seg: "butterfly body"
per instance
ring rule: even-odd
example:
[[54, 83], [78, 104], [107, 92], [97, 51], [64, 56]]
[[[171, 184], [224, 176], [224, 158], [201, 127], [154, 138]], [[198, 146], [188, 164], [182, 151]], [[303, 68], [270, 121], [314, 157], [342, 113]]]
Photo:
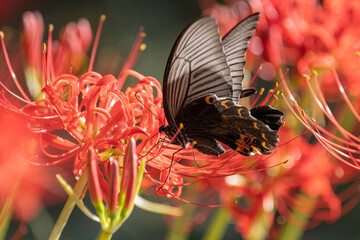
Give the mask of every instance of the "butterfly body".
[[282, 112], [269, 106], [259, 106], [249, 110], [245, 107], [238, 104], [239, 98], [251, 95], [256, 92], [254, 88], [242, 89], [243, 69], [245, 62], [245, 54], [247, 46], [257, 24], [258, 14], [254, 14], [244, 20], [222, 39], [220, 39], [216, 22], [210, 17], [203, 17], [190, 24], [182, 33], [177, 40], [170, 55], [165, 72], [164, 85], [164, 105], [165, 113], [169, 126], [159, 128], [175, 143], [185, 148], [191, 143], [196, 149], [205, 154], [218, 156], [224, 153], [225, 149], [219, 142], [224, 144], [244, 155], [250, 155], [254, 153], [269, 154], [275, 148], [278, 141], [278, 131], [282, 123]]

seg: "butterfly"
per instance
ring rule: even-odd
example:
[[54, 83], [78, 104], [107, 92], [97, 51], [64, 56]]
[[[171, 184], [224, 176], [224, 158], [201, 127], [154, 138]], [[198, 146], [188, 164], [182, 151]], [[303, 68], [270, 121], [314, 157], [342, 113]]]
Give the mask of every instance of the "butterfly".
[[165, 70], [163, 86], [163, 104], [168, 126], [161, 126], [159, 131], [166, 134], [170, 139], [174, 138], [172, 143], [187, 148], [190, 143], [196, 149], [204, 154], [218, 156], [226, 152], [220, 142], [243, 155], [268, 154], [275, 148], [279, 140], [278, 132], [282, 122], [283, 112], [268, 106], [258, 106], [249, 110], [243, 106], [239, 105], [239, 99], [257, 93], [254, 88], [241, 88], [244, 75], [245, 55], [249, 41], [253, 34], [258, 23], [259, 13], [255, 13], [247, 17], [237, 25], [226, 35], [221, 40], [217, 23], [211, 16], [203, 16], [187, 26], [178, 37], [169, 56]]

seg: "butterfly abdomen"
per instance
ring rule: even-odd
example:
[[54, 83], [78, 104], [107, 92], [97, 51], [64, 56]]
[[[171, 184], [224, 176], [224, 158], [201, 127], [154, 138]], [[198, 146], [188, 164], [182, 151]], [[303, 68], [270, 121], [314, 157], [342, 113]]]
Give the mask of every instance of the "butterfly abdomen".
[[279, 129], [283, 124], [282, 118], [284, 114], [280, 111], [269, 106], [258, 106], [250, 110], [251, 115], [256, 118], [262, 121], [263, 122], [273, 130], [277, 130], [278, 131]]

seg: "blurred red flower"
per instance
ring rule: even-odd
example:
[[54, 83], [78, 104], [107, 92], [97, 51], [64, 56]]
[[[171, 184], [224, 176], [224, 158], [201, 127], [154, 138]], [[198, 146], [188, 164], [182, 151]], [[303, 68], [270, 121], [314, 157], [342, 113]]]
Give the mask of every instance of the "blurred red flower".
[[268, 81], [275, 77], [277, 69], [282, 66], [295, 67], [298, 76], [305, 73], [309, 74], [311, 69], [315, 68], [323, 75], [322, 84], [326, 93], [333, 93], [337, 88], [332, 75], [327, 69], [333, 64], [330, 59], [334, 59], [335, 67], [342, 77], [344, 88], [355, 89], [349, 91], [353, 95], [358, 95], [358, 91], [355, 91], [357, 84], [357, 77], [360, 73], [358, 69], [360, 44], [360, 31], [358, 30], [360, 5], [358, 1], [344, 2], [337, 0], [329, 0], [319, 1], [315, 0], [295, 1], [263, 0], [231, 0], [225, 1], [225, 5], [220, 4], [215, 0], [209, 1], [199, 0], [200, 6], [205, 14], [210, 14], [216, 18], [220, 25], [221, 31], [225, 33], [250, 12], [260, 12], [260, 18], [255, 37], [250, 41], [247, 66], [255, 70], [262, 64], [263, 68], [258, 75]]
[[[236, 220], [237, 230], [246, 238], [257, 237], [262, 234], [272, 238], [281, 234], [281, 225], [287, 222], [301, 229], [314, 227], [322, 221], [334, 221], [351, 209], [360, 197], [357, 191], [358, 181], [341, 192], [335, 191], [337, 186], [357, 179], [355, 170], [336, 161], [332, 161], [331, 157], [319, 143], [312, 145], [302, 138], [298, 138], [290, 129], [283, 128], [280, 134], [281, 139], [293, 140], [279, 147], [277, 152], [264, 164], [270, 166], [280, 161], [287, 161], [286, 163], [276, 167], [271, 167], [265, 170], [241, 175], [235, 175], [210, 181], [212, 187], [219, 191], [222, 202], [230, 205], [231, 214]], [[264, 229], [270, 228], [269, 232], [259, 232], [256, 227], [260, 220]], [[279, 216], [275, 217], [275, 211]], [[237, 203], [231, 206], [233, 202]]]
[[15, 217], [22, 221], [27, 222], [33, 219], [45, 205], [58, 203], [64, 199], [65, 195], [62, 189], [57, 183], [55, 177], [55, 173], [59, 173], [68, 178], [66, 171], [60, 167], [43, 168], [32, 165], [27, 161], [30, 157], [38, 153], [38, 144], [36, 140], [24, 123], [8, 112], [9, 111], [0, 104], [0, 110], [2, 113], [0, 117], [0, 129], [2, 136], [0, 143], [0, 174], [2, 181], [0, 181], [0, 204], [2, 208], [0, 223], [7, 217], [11, 216], [14, 212]]
[[[49, 25], [48, 48], [51, 50], [46, 52], [48, 64], [46, 66], [51, 68], [47, 70], [51, 77], [53, 79], [62, 74], [68, 73], [76, 75], [85, 65], [87, 58], [87, 52], [90, 46], [92, 39], [92, 31], [89, 23], [87, 19], [82, 18], [77, 22], [70, 22], [62, 29], [58, 40], [53, 42], [52, 38], [53, 26]], [[24, 56], [24, 67], [25, 77], [29, 91], [33, 97], [38, 98], [36, 95], [45, 84], [40, 85], [43, 78], [44, 71], [42, 46], [44, 34], [44, 22], [42, 16], [39, 12], [25, 12], [23, 15], [23, 28], [21, 36], [22, 42], [22, 52]]]

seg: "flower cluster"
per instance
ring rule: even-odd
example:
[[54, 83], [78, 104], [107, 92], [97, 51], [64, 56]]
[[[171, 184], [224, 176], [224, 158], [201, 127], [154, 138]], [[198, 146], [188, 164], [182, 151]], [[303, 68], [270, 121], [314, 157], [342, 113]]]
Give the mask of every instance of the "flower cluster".
[[[1, 31], [1, 44], [7, 67], [20, 95], [15, 94], [2, 83], [3, 93], [0, 98], [1, 109], [26, 127], [27, 131], [36, 144], [36, 152], [27, 156], [27, 161], [32, 167], [44, 169], [65, 164], [72, 163], [72, 174], [79, 180], [74, 190], [59, 176], [59, 180], [70, 196], [68, 202], [76, 202], [83, 211], [93, 219], [100, 221], [104, 231], [112, 234], [130, 214], [140, 181], [143, 171], [146, 178], [142, 186], [156, 185], [156, 193], [172, 198], [180, 198], [183, 187], [214, 177], [227, 176], [257, 168], [263, 161], [260, 155], [249, 161], [246, 157], [230, 151], [218, 158], [203, 155], [191, 148], [174, 154], [180, 147], [164, 141], [158, 130], [160, 126], [166, 124], [162, 103], [162, 94], [160, 82], [151, 77], [146, 77], [131, 69], [140, 53], [146, 48], [142, 41], [145, 35], [141, 29], [132, 50], [118, 78], [109, 74], [103, 75], [93, 70], [96, 50], [105, 16], [101, 17], [87, 69], [83, 73], [92, 34], [88, 21], [83, 18], [76, 23], [70, 23], [61, 31], [59, 40], [53, 41], [53, 25], [49, 26], [47, 44], [42, 44], [44, 24], [40, 13], [26, 12], [23, 18], [22, 48], [24, 52], [24, 72], [30, 95], [22, 87], [12, 66], [5, 44], [5, 35]], [[89, 181], [89, 190], [92, 201], [100, 218], [94, 217], [81, 203], [81, 194], [87, 187], [81, 183]], [[138, 83], [124, 91], [120, 90], [129, 74], [138, 79]], [[171, 214], [172, 210], [163, 206], [157, 206], [153, 211]], [[136, 173], [142, 162], [147, 167]], [[57, 229], [51, 236], [56, 236], [62, 228]]]
[[[237, 203], [228, 208], [236, 220], [237, 229], [245, 238], [256, 237], [263, 238], [267, 236], [274, 238], [282, 234], [282, 227], [286, 222], [301, 229], [305, 228], [314, 227], [322, 221], [333, 221], [353, 207], [353, 201], [357, 202], [357, 183], [340, 192], [335, 192], [336, 186], [347, 182], [356, 172], [351, 168], [345, 166], [339, 162], [329, 161], [329, 156], [326, 150], [319, 144], [312, 145], [302, 138], [296, 139], [295, 135], [288, 129], [284, 129], [279, 136], [286, 141], [291, 141], [279, 147], [278, 152], [265, 163], [272, 164], [280, 159], [288, 162], [277, 167], [271, 167], [264, 171], [259, 171], [242, 175], [235, 175], [211, 181], [211, 187], [218, 190], [222, 202], [226, 204]], [[259, 232], [256, 227], [262, 217], [267, 220], [262, 222], [264, 229], [270, 229], [269, 232]], [[274, 212], [279, 213], [275, 217]]]
[[[18, 180], [14, 180], [15, 185], [3, 188], [5, 192], [1, 200], [5, 204], [29, 199], [15, 194], [24, 174], [26, 179], [34, 174], [40, 175], [37, 179], [42, 181], [40, 177], [47, 178], [46, 172], [54, 178], [55, 174], [49, 167], [67, 164], [70, 160], [73, 164], [73, 175], [79, 179], [86, 171], [89, 178], [90, 195], [96, 207], [100, 205], [104, 196], [117, 196], [114, 198], [124, 201], [123, 213], [119, 212], [118, 216], [113, 219], [116, 224], [125, 219], [131, 211], [136, 193], [134, 185], [141, 181], [137, 173], [141, 160], [137, 163], [134, 141], [130, 141], [131, 136], [139, 141], [146, 139], [158, 129], [158, 123], [152, 112], [143, 109], [157, 108], [154, 112], [161, 111], [161, 97], [154, 98], [152, 85], [157, 87], [160, 93], [161, 86], [154, 78], [147, 78], [131, 70], [128, 64], [121, 74], [122, 77], [132, 74], [142, 80], [135, 87], [125, 92], [121, 92], [121, 83], [112, 75], [102, 75], [92, 70], [93, 66], [97, 43], [99, 39], [101, 27], [105, 17], [101, 17], [88, 69], [84, 74], [77, 75], [86, 60], [86, 54], [92, 33], [88, 21], [83, 19], [76, 23], [69, 23], [61, 33], [59, 41], [52, 42], [53, 25], [49, 26], [47, 45], [41, 45], [43, 30], [43, 22], [40, 14], [28, 12], [24, 14], [23, 48], [25, 53], [25, 73], [27, 84], [35, 87], [30, 89], [30, 98], [19, 82], [11, 64], [10, 58], [6, 49], [4, 32], [0, 34], [3, 52], [9, 72], [21, 96], [17, 95], [1, 83], [3, 90], [0, 99], [0, 108], [7, 118], [14, 119], [14, 133], [24, 130], [24, 142], [34, 148], [32, 152], [22, 156], [19, 151], [19, 158], [13, 154], [11, 158], [1, 157], [3, 164], [8, 165], [12, 158], [17, 158], [14, 163], [29, 165], [33, 169], [31, 174], [26, 174], [25, 168], [14, 168], [17, 174], [11, 174], [15, 176], [20, 175]], [[104, 201], [108, 204], [110, 213], [114, 214], [117, 207], [113, 198], [104, 197]], [[140, 44], [144, 34], [139, 33], [136, 54], [144, 48]], [[18, 211], [22, 215], [27, 214], [26, 208], [16, 204]], [[122, 185], [117, 189], [120, 168], [122, 170]], [[108, 230], [113, 226], [103, 219], [102, 224]], [[125, 161], [131, 157], [124, 157], [126, 148], [131, 150], [125, 155], [132, 156], [133, 161]], [[38, 208], [28, 204], [33, 216]], [[6, 152], [7, 145], [2, 146], [2, 152]], [[36, 203], [36, 196], [41, 196], [40, 192], [32, 198]], [[103, 189], [99, 189], [99, 183], [103, 183]], [[24, 126], [17, 130], [15, 125]], [[148, 146], [154, 141], [147, 141]], [[101, 169], [108, 169], [105, 173]], [[31, 142], [26, 136], [31, 137]], [[66, 182], [62, 181], [64, 187]], [[3, 127], [9, 124], [4, 123]]]

